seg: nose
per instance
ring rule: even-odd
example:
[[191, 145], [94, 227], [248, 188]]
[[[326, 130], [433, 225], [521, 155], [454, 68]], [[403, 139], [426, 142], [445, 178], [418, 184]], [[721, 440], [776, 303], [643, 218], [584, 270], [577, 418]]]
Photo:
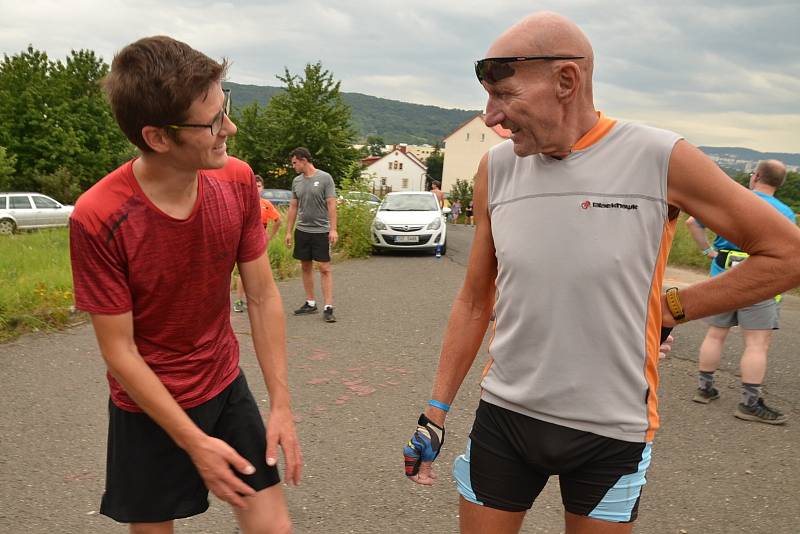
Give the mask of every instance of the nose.
[[501, 107], [492, 96], [489, 96], [486, 106], [485, 115], [484, 119], [486, 126], [491, 127], [501, 123], [505, 118], [504, 114], [501, 109]]
[[224, 114], [224, 120], [223, 127], [220, 132], [224, 132], [226, 136], [232, 136], [236, 134], [238, 130], [237, 126], [235, 124], [227, 114]]

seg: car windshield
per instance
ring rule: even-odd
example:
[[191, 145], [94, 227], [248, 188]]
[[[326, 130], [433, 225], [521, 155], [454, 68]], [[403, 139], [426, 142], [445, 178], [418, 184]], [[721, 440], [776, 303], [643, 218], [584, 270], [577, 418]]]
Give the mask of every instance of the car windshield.
[[436, 201], [432, 195], [428, 194], [407, 195], [389, 195], [384, 199], [380, 209], [382, 211], [435, 211], [439, 209]]
[[274, 190], [266, 189], [262, 191], [262, 196], [268, 198], [284, 199], [289, 200], [291, 199], [291, 191]]

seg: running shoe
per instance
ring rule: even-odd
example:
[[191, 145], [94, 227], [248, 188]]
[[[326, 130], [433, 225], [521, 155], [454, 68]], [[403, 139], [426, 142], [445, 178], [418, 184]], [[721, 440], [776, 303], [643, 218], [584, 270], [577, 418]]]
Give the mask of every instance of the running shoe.
[[714, 400], [718, 399], [720, 395], [719, 391], [716, 388], [713, 387], [709, 388], [698, 388], [692, 400], [699, 403], [707, 404]]
[[323, 311], [323, 315], [325, 322], [327, 322], [331, 323], [336, 322], [336, 319], [333, 312], [333, 307], [326, 307]]
[[775, 409], [768, 406], [764, 403], [763, 398], [759, 398], [757, 402], [751, 407], [746, 406], [742, 403], [739, 403], [734, 413], [734, 416], [743, 420], [753, 421], [776, 425], [784, 424], [787, 420], [787, 416]]
[[233, 311], [239, 313], [240, 313], [244, 312], [245, 308], [245, 306], [242, 300], [236, 300], [234, 303], [233, 307]]
[[294, 315], [303, 315], [317, 313], [318, 309], [316, 305], [309, 305], [307, 301], [302, 304], [302, 306], [294, 311]]

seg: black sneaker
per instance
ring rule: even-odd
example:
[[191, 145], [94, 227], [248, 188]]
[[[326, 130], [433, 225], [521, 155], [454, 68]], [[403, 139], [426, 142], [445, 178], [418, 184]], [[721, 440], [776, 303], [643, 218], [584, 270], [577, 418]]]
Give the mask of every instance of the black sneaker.
[[318, 309], [316, 305], [310, 306], [308, 302], [304, 302], [303, 306], [293, 311], [294, 315], [303, 315], [317, 313]]
[[333, 312], [333, 307], [326, 307], [323, 311], [323, 317], [325, 321], [331, 323], [336, 322], [336, 319]]
[[692, 400], [699, 403], [707, 404], [714, 400], [718, 399], [720, 395], [719, 391], [716, 388], [712, 387], [707, 389], [702, 388], [698, 388]]
[[246, 307], [242, 300], [236, 300], [234, 303], [233, 307], [233, 311], [239, 313], [241, 313], [245, 311]]
[[740, 402], [734, 412], [734, 416], [740, 419], [759, 422], [776, 425], [784, 424], [787, 420], [787, 416], [775, 409], [769, 407], [764, 403], [763, 398], [759, 398], [757, 402], [751, 407], [746, 406]]

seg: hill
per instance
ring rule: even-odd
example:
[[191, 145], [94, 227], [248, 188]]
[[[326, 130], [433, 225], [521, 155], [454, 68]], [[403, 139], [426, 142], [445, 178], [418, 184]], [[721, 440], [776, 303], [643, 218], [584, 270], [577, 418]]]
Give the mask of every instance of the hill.
[[[434, 106], [414, 104], [356, 93], [342, 92], [343, 99], [351, 107], [354, 125], [363, 139], [370, 135], [380, 135], [387, 144], [399, 143], [422, 144], [439, 142], [456, 128], [480, 111], [474, 110], [448, 109]], [[233, 104], [238, 108], [247, 106], [254, 102], [264, 105], [276, 94], [284, 90], [278, 87], [247, 85], [224, 81], [224, 87], [231, 89]]]
[[766, 152], [761, 152], [747, 148], [735, 147], [715, 147], [701, 146], [700, 149], [708, 155], [727, 158], [732, 160], [751, 161], [758, 161], [766, 159], [777, 159], [790, 166], [800, 166], [800, 154], [792, 153]]

